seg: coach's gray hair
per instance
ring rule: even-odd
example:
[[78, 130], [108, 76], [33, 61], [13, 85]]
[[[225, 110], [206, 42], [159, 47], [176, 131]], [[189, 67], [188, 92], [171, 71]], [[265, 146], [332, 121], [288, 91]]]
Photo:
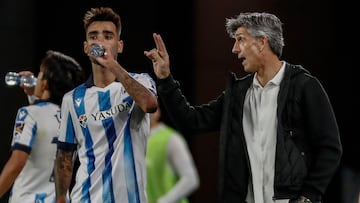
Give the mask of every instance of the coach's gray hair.
[[226, 30], [230, 37], [234, 38], [235, 33], [238, 28], [241, 27], [247, 28], [248, 31], [251, 36], [257, 38], [261, 37], [265, 37], [268, 39], [271, 50], [280, 58], [282, 54], [282, 51], [284, 44], [282, 25], [282, 23], [279, 18], [272, 14], [263, 12], [264, 13], [254, 12], [245, 12], [240, 14], [233, 18], [226, 18]]

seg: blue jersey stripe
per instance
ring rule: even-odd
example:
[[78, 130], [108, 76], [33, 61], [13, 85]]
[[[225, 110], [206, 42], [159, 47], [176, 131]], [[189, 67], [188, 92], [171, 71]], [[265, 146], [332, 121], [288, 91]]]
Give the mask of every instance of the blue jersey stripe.
[[31, 139], [29, 145], [31, 148], [33, 145], [34, 140], [35, 142], [35, 137], [37, 130], [37, 124], [36, 122], [32, 129], [32, 134]]
[[66, 133], [65, 142], [74, 143], [75, 143], [75, 134], [72, 120], [70, 112], [69, 111], [68, 116], [66, 128]]
[[135, 167], [133, 151], [132, 147], [132, 143], [130, 127], [131, 123], [130, 122], [131, 118], [131, 114], [129, 114], [128, 121], [126, 124], [125, 128], [124, 137], [124, 157], [125, 167], [125, 176], [127, 185], [128, 201], [134, 203], [140, 203], [139, 195], [138, 186]]
[[[110, 117], [102, 121], [102, 124], [105, 130], [106, 138], [107, 136], [109, 150], [105, 157], [105, 169], [104, 169], [102, 177], [103, 181], [103, 202], [110, 203], [115, 202], [113, 187], [112, 174], [112, 169], [111, 156], [112, 158], [114, 152], [114, 148], [113, 144], [116, 138], [116, 133], [114, 123], [112, 117]], [[99, 107], [100, 111], [106, 110], [111, 108], [110, 95], [110, 91], [108, 91], [104, 93], [98, 91], [98, 95]]]
[[[87, 126], [82, 126], [82, 131], [84, 136], [86, 151], [87, 156], [88, 160], [88, 164], [87, 168], [88, 176], [84, 183], [83, 184], [81, 202], [91, 202], [89, 190], [91, 183], [90, 174], [94, 171], [95, 167], [95, 158], [92, 146], [93, 146], [93, 143], [90, 132]], [[85, 96], [86, 88], [84, 85], [82, 85], [75, 89], [73, 96], [74, 107], [78, 117], [81, 115], [85, 115], [85, 110], [84, 101], [79, 104], [75, 103], [79, 99], [83, 101]]]
[[35, 203], [44, 203], [45, 201], [46, 196], [47, 198], [47, 194], [45, 193], [38, 193], [40, 194], [36, 194], [35, 197]]

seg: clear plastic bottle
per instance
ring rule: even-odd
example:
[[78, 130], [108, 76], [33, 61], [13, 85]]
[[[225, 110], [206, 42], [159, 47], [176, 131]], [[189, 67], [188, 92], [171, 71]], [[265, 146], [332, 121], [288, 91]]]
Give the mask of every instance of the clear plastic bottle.
[[20, 73], [14, 72], [8, 72], [5, 77], [5, 82], [8, 86], [23, 85], [26, 87], [32, 87], [36, 85], [37, 79], [34, 75], [28, 75], [24, 76], [19, 74]]
[[105, 52], [105, 50], [103, 46], [99, 44], [92, 44], [90, 49], [92, 50], [90, 50], [91, 54], [93, 54], [95, 56], [99, 57], [104, 56]]

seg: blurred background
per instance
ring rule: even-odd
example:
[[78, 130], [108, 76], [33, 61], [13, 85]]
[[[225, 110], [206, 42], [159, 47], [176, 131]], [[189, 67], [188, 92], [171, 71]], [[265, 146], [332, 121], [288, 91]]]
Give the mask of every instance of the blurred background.
[[[89, 8], [99, 6], [110, 6], [121, 15], [123, 27], [121, 37], [125, 44], [124, 53], [120, 55], [119, 62], [130, 72], [147, 72], [153, 75], [151, 62], [143, 55], [143, 51], [154, 47], [152, 32], [160, 33], [165, 41], [170, 55], [173, 76], [180, 81], [184, 93], [192, 104], [200, 104], [216, 98], [224, 88], [228, 71], [236, 72], [240, 76], [244, 75], [240, 62], [231, 52], [233, 41], [225, 32], [225, 19], [246, 11], [271, 12], [278, 16], [284, 24], [285, 45], [282, 59], [294, 64], [301, 64], [320, 79], [333, 105], [339, 124], [344, 151], [342, 163], [325, 196], [324, 203], [340, 202], [340, 170], [345, 166], [359, 170], [359, 131], [355, 129], [358, 122], [359, 103], [355, 89], [355, 72], [357, 68], [354, 62], [356, 50], [356, 32], [355, 13], [351, 12], [354, 7], [345, 1], [309, 0], [193, 0], [171, 1], [161, 0], [139, 1], [96, 1], [86, 0], [71, 1], [67, 0], [55, 1], [1, 0], [0, 5], [0, 37], [1, 41], [0, 56], [0, 86], [2, 95], [0, 121], [1, 125], [0, 166], [3, 167], [10, 154], [10, 145], [16, 112], [19, 107], [27, 104], [26, 96], [19, 87], [7, 87], [4, 82], [5, 72], [12, 71], [31, 70], [36, 74], [39, 70], [40, 60], [48, 49], [56, 50], [72, 56], [79, 61], [89, 75], [91, 66], [83, 50], [84, 32], [82, 20], [84, 14]], [[186, 136], [200, 175], [200, 188], [189, 197], [193, 203], [216, 202], [218, 170], [218, 133], [200, 135]], [[3, 197], [0, 201], [6, 202], [7, 197]]]

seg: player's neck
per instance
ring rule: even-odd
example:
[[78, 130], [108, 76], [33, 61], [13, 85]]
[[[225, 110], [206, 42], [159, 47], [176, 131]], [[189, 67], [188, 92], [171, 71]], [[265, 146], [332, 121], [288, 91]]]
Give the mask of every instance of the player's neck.
[[93, 78], [95, 86], [100, 87], [105, 87], [112, 83], [112, 82], [116, 80], [116, 78], [114, 74], [107, 70], [101, 69], [95, 69], [97, 70], [93, 70]]

